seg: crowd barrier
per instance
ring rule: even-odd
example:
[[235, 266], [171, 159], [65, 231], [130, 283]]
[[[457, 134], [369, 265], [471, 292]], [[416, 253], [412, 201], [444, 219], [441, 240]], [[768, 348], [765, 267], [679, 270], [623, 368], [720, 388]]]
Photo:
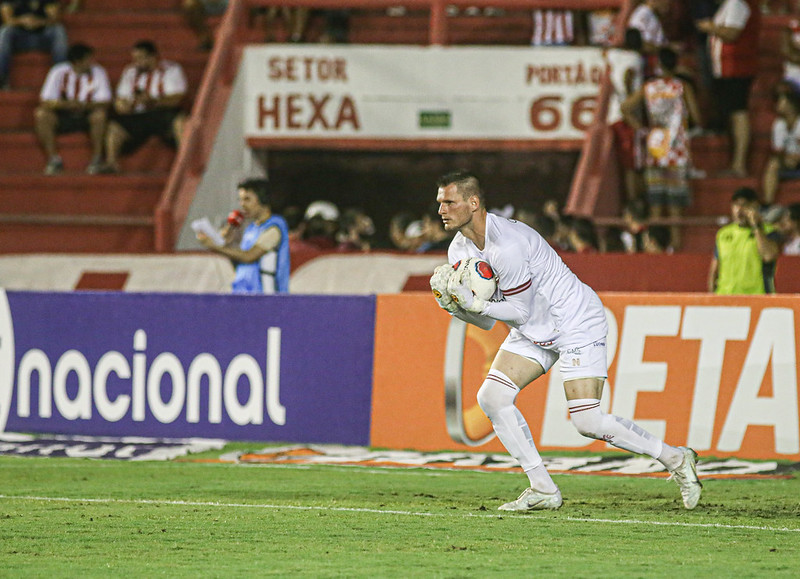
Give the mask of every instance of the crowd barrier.
[[[60, 293], [0, 291], [0, 430], [97, 435], [177, 437], [195, 436], [241, 440], [315, 442], [367, 445], [397, 449], [503, 451], [474, 399], [488, 366], [508, 330], [501, 323], [488, 333], [464, 325], [440, 310], [428, 293], [369, 296], [259, 296], [74, 292]], [[708, 455], [800, 460], [797, 366], [797, 296], [719, 297], [710, 295], [601, 293], [609, 321], [609, 377], [602, 403], [604, 410], [628, 417], [673, 444], [687, 444]], [[558, 367], [523, 391], [517, 400], [538, 445], [545, 450], [605, 450], [605, 443], [583, 438], [570, 426]]]

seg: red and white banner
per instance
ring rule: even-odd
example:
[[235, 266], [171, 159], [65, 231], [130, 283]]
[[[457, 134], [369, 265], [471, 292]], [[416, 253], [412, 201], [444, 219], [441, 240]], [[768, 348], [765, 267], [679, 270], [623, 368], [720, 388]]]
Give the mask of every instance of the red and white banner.
[[599, 83], [605, 69], [600, 48], [539, 47], [481, 48], [470, 47], [348, 46], [275, 46], [247, 46], [243, 59], [246, 73], [245, 134], [248, 138], [280, 137], [305, 138], [425, 139], [580, 139], [593, 120]]

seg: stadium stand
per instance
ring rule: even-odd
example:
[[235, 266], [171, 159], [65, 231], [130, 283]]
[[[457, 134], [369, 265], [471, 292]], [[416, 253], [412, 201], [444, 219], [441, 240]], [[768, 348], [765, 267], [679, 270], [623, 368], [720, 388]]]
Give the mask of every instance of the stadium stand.
[[[212, 21], [219, 30], [218, 42], [210, 56], [195, 49], [196, 40], [182, 19], [178, 4], [172, 0], [141, 0], [133, 5], [125, 0], [86, 0], [81, 11], [65, 17], [71, 41], [91, 43], [115, 83], [128, 57], [129, 45], [140, 38], [153, 38], [166, 57], [179, 61], [186, 69], [194, 98], [193, 111], [184, 145], [177, 154], [154, 140], [123, 161], [123, 176], [90, 176], [75, 173], [85, 167], [89, 155], [88, 140], [82, 135], [67, 135], [58, 140], [68, 170], [63, 176], [45, 177], [40, 174], [44, 162], [32, 132], [32, 112], [48, 65], [46, 55], [24, 54], [16, 57], [12, 83], [18, 89], [0, 93], [0, 147], [5, 153], [0, 156], [0, 190], [4, 191], [0, 224], [0, 252], [27, 253], [48, 251], [126, 253], [171, 252], [214, 139], [216, 118], [220, 115], [230, 90], [242, 45], [263, 41], [263, 30], [254, 26], [248, 9], [275, 4], [277, 0], [234, 0], [222, 21]], [[531, 30], [530, 8], [534, 6], [580, 9], [605, 5], [631, 7], [631, 0], [452, 0], [405, 0], [408, 11], [402, 17], [390, 16], [385, 9], [398, 3], [390, 0], [297, 0], [296, 4], [322, 8], [351, 7], [349, 34], [350, 43], [529, 45]], [[720, 136], [700, 136], [693, 141], [696, 165], [713, 176], [693, 182], [695, 201], [682, 222], [685, 227], [685, 251], [710, 252], [719, 219], [726, 214], [731, 189], [741, 185], [757, 186], [768, 151], [771, 116], [770, 88], [780, 74], [780, 34], [791, 17], [786, 15], [767, 15], [763, 18], [760, 52], [763, 64], [751, 101], [754, 140], [748, 180], [714, 178], [713, 173], [727, 165], [727, 138]], [[617, 224], [620, 215], [618, 176], [607, 170], [612, 152], [604, 126], [598, 125], [586, 140], [566, 212], [592, 218], [600, 225]], [[501, 15], [445, 17], [445, 5], [505, 8]], [[782, 182], [776, 202], [784, 204], [800, 200], [800, 182]], [[309, 22], [308, 39], [313, 42], [322, 33], [323, 23], [319, 16]]]

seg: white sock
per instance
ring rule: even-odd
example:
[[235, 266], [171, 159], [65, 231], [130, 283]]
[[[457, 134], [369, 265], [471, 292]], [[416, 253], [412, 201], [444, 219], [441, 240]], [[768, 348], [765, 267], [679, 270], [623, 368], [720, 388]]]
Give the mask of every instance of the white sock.
[[505, 375], [496, 369], [491, 369], [477, 395], [478, 403], [493, 425], [496, 435], [507, 450], [518, 462], [528, 476], [533, 489], [551, 493], [558, 489], [543, 464], [532, 438], [530, 431], [524, 418], [513, 403], [520, 389]]
[[648, 455], [655, 459], [660, 457], [665, 446], [662, 441], [640, 427], [630, 420], [613, 415], [606, 414], [599, 410], [600, 401], [596, 399], [577, 399], [568, 401], [569, 410], [572, 423], [581, 434], [588, 437], [606, 441], [616, 447], [635, 453]]

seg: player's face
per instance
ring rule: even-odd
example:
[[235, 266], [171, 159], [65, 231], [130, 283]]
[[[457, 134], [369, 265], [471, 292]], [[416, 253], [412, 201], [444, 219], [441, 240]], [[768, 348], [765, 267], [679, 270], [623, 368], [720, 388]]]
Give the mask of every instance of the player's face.
[[439, 204], [439, 208], [438, 212], [441, 217], [446, 231], [460, 230], [463, 226], [471, 222], [472, 218], [474, 203], [469, 199], [464, 199], [454, 183], [444, 187], [439, 187], [437, 195], [437, 201]]

